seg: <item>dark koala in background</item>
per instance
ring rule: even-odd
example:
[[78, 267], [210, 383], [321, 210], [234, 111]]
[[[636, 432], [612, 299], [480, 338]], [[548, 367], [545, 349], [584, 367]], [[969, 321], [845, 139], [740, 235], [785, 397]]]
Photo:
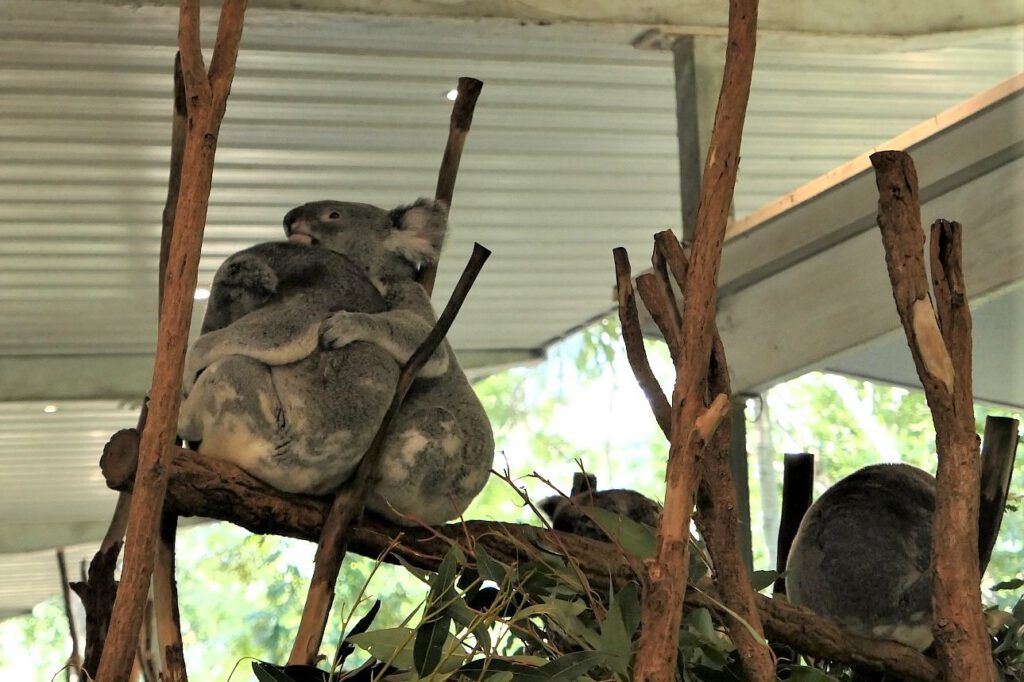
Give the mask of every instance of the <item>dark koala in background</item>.
[[540, 502], [539, 507], [549, 518], [554, 529], [579, 535], [601, 541], [611, 541], [601, 528], [585, 513], [585, 507], [594, 507], [607, 510], [620, 517], [624, 517], [648, 526], [657, 527], [661, 509], [660, 505], [636, 491], [625, 489], [596, 490], [597, 485], [596, 476], [578, 473], [574, 476], [573, 487], [569, 497], [558, 495], [548, 497]]
[[837, 482], [812, 505], [801, 522], [787, 560], [786, 589], [789, 600], [835, 619], [854, 632], [869, 637], [893, 639], [923, 651], [932, 642], [931, 565], [932, 518], [935, 506], [935, 480], [929, 473], [907, 464], [880, 464], [866, 467]]

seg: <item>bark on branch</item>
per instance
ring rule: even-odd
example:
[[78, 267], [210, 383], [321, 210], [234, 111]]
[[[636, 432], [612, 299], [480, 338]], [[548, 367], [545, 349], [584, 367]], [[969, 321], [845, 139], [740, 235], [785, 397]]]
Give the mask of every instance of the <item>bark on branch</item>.
[[879, 194], [878, 217], [894, 299], [935, 425], [938, 461], [932, 555], [934, 630], [936, 646], [946, 680], [993, 680], [994, 674], [989, 642], [982, 615], [979, 573], [978, 530], [980, 475], [979, 442], [974, 423], [971, 366], [971, 320], [962, 279], [960, 225], [940, 220], [932, 227], [931, 262], [937, 313], [932, 306], [924, 260], [924, 233], [921, 224], [916, 171], [909, 155], [898, 151], [883, 151], [871, 155]]
[[[741, 137], [750, 87], [756, 40], [757, 0], [730, 0], [729, 26], [724, 75], [702, 183], [691, 262], [685, 277], [680, 350], [676, 364], [676, 382], [672, 398], [672, 417], [665, 503], [658, 530], [658, 548], [644, 584], [640, 640], [634, 677], [644, 682], [669, 682], [675, 678], [678, 636], [687, 571], [690, 522], [699, 479], [702, 439], [693, 437], [706, 407], [707, 377], [714, 335], [718, 277], [723, 239], [736, 181]], [[775, 670], [766, 647], [743, 647], [743, 660], [748, 677], [755, 680], [771, 680]]]
[[[435, 199], [443, 202], [450, 208], [452, 203], [454, 188], [464, 146], [469, 133], [476, 104], [484, 83], [471, 77], [461, 77], [458, 81], [456, 96], [450, 118], [449, 132], [439, 171], [435, 194]], [[422, 267], [416, 278], [428, 294], [432, 294], [437, 272], [438, 262]]]
[[179, 17], [179, 44], [189, 128], [182, 163], [182, 180], [169, 252], [158, 326], [158, 343], [147, 421], [141, 439], [138, 481], [133, 494], [127, 528], [123, 570], [97, 678], [114, 681], [128, 678], [138, 638], [153, 568], [155, 550], [180, 400], [180, 385], [191, 314], [218, 135], [232, 81], [246, 5], [245, 0], [224, 0], [209, 75], [204, 70], [199, 38], [199, 0], [182, 0]]
[[[426, 570], [435, 570], [454, 542], [463, 545], [467, 554], [473, 555], [466, 538], [483, 545], [493, 557], [507, 564], [533, 559], [527, 553], [532, 546], [563, 547], [577, 560], [581, 569], [592, 585], [608, 585], [609, 578], [617, 588], [637, 578], [630, 561], [610, 545], [574, 535], [528, 525], [478, 521], [427, 528], [400, 527], [368, 514], [351, 531], [348, 550], [373, 559], [394, 543], [394, 549], [386, 561], [402, 561]], [[274, 490], [231, 464], [202, 456], [190, 450], [175, 448], [166, 500], [168, 510], [180, 515], [224, 519], [256, 533], [274, 534], [317, 542], [332, 499], [290, 495]], [[883, 671], [908, 679], [929, 682], [937, 679], [937, 669], [930, 659], [898, 643], [854, 637], [839, 628], [834, 622], [798, 607], [757, 595], [755, 603], [769, 636], [792, 645], [812, 655]], [[101, 466], [109, 487], [118, 490], [131, 490], [139, 440], [136, 431], [126, 430], [116, 433], [104, 451]], [[685, 598], [690, 607], [704, 606], [723, 616], [722, 607], [704, 594], [690, 591]]]

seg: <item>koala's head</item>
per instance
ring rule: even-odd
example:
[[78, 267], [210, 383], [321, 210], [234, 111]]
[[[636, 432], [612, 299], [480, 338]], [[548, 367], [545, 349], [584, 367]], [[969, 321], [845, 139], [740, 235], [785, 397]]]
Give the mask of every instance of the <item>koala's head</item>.
[[412, 278], [420, 267], [437, 261], [446, 229], [448, 209], [444, 202], [420, 199], [411, 205], [398, 207], [389, 211], [372, 205], [328, 200], [307, 203], [290, 210], [283, 219], [285, 232], [290, 241], [331, 250], [342, 254], [362, 266], [372, 281], [381, 283]]

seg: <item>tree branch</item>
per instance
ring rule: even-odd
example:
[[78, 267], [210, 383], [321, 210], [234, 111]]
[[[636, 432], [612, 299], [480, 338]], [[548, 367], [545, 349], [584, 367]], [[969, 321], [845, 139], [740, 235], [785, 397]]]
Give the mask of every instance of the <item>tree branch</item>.
[[165, 276], [165, 297], [160, 307], [157, 348], [148, 419], [141, 438], [138, 480], [131, 502], [126, 538], [124, 566], [97, 678], [104, 680], [122, 680], [129, 675], [138, 638], [153, 568], [156, 541], [167, 481], [168, 461], [176, 430], [176, 422], [180, 401], [180, 386], [212, 175], [216, 144], [233, 70], [245, 7], [245, 0], [224, 0], [222, 18], [238, 25], [220, 27], [222, 55], [214, 55], [214, 61], [223, 60], [223, 71], [217, 88], [218, 102], [211, 101], [213, 89], [202, 69], [202, 57], [199, 42], [199, 3], [195, 0], [182, 0], [179, 16], [179, 46], [189, 120], [188, 136], [182, 163], [182, 181]]
[[[496, 559], [507, 564], [531, 560], [527, 550], [535, 546], [562, 547], [574, 558], [590, 583], [596, 586], [612, 583], [617, 589], [636, 578], [632, 563], [616, 547], [575, 535], [528, 525], [481, 521], [471, 521], [428, 528], [400, 527], [368, 513], [350, 532], [348, 550], [374, 559], [393, 545], [386, 562], [404, 561], [423, 570], [435, 570], [453, 544], [461, 544], [470, 556], [469, 538], [483, 546]], [[175, 447], [166, 501], [168, 510], [180, 515], [223, 519], [257, 533], [274, 534], [317, 542], [330, 506], [331, 498], [284, 494], [273, 489], [229, 463], [205, 457], [190, 450]], [[805, 609], [757, 595], [756, 605], [770, 637], [791, 644], [807, 654], [895, 674], [907, 679], [933, 681], [938, 677], [934, 662], [912, 649], [894, 642], [856, 637], [840, 629], [838, 625]], [[108, 486], [116, 490], [131, 490], [139, 437], [132, 429], [116, 433], [105, 449], [101, 464]], [[723, 616], [722, 607], [707, 596], [693, 591], [686, 593], [689, 607], [706, 607]]]
[[[665, 503], [658, 530], [658, 549], [643, 590], [641, 633], [634, 676], [642, 682], [670, 682], [675, 677], [678, 633], [682, 615], [682, 603], [688, 565], [689, 528], [699, 476], [698, 459], [701, 453], [691, 445], [698, 418], [705, 409], [704, 390], [712, 345], [721, 251], [737, 173], [741, 138], [751, 80], [756, 42], [757, 0], [730, 0], [729, 25], [724, 75], [702, 183], [692, 255], [685, 282], [681, 333], [682, 347], [676, 367], [676, 382], [672, 398], [672, 420]], [[759, 671], [754, 679], [773, 679], [773, 667], [769, 678]]]
[[974, 423], [971, 381], [970, 313], [966, 302], [960, 260], [959, 225], [943, 222], [933, 228], [932, 265], [935, 270], [935, 291], [941, 331], [931, 304], [923, 257], [924, 233], [921, 225], [916, 172], [911, 157], [902, 151], [883, 151], [871, 155], [879, 194], [878, 217], [894, 299], [935, 425], [938, 460], [932, 554], [932, 593], [936, 646], [946, 679], [981, 681], [994, 679], [989, 640], [981, 611], [978, 526], [980, 483], [979, 445]]
[[644, 348], [642, 335], [631, 278], [631, 268], [626, 250], [620, 247], [613, 250], [613, 256], [616, 274], [616, 291], [620, 324], [627, 354], [627, 358], [639, 386], [646, 396], [656, 421], [667, 437], [671, 427], [671, 408], [651, 368]]
[[[451, 114], [449, 132], [439, 171], [434, 200], [443, 201], [450, 209], [453, 198], [454, 188], [464, 146], [469, 133], [476, 104], [483, 86], [481, 81], [468, 77], [460, 77], [457, 86], [457, 94]], [[423, 267], [417, 275], [417, 280], [424, 288], [428, 294], [432, 294], [437, 272], [438, 262]]]

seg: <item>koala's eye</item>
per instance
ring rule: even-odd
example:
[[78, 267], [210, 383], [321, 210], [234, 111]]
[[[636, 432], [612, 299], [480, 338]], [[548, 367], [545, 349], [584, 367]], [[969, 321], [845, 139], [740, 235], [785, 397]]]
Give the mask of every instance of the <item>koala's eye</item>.
[[341, 217], [339, 212], [337, 211], [333, 211], [329, 213], [328, 218], [331, 219], [338, 219]]

